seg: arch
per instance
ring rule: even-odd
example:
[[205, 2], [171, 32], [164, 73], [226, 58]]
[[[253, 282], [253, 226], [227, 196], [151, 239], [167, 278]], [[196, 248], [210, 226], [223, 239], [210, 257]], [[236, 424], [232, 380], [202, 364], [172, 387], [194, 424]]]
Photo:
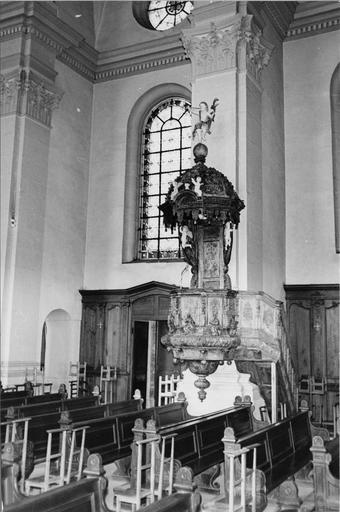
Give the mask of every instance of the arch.
[[331, 81], [330, 90], [331, 118], [332, 140], [333, 179], [334, 208], [335, 230], [335, 244], [336, 252], [340, 254], [340, 64], [338, 64], [333, 73]]
[[69, 367], [69, 363], [72, 358], [70, 343], [71, 339], [72, 329], [71, 317], [68, 312], [62, 309], [52, 310], [45, 318], [44, 323], [46, 325], [45, 332], [45, 341], [46, 345], [45, 358], [45, 382], [53, 382], [56, 391], [61, 383], [67, 384]]
[[124, 213], [123, 247], [122, 252], [122, 259], [123, 263], [134, 261], [136, 258], [138, 215], [137, 202], [139, 181], [138, 170], [140, 163], [140, 151], [142, 136], [143, 125], [147, 114], [154, 105], [160, 102], [175, 96], [180, 96], [191, 102], [191, 92], [185, 87], [179, 84], [173, 83], [168, 83], [156, 86], [149, 90], [137, 100], [131, 111], [127, 125], [126, 167], [125, 182]]

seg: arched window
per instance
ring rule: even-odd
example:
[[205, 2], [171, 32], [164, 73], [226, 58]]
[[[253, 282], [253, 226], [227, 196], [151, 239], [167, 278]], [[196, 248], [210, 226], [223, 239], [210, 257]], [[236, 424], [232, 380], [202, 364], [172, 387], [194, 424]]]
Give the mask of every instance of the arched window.
[[[183, 171], [185, 167], [191, 167], [189, 155], [191, 142], [184, 143], [184, 134], [190, 137], [190, 113], [185, 111], [185, 105], [190, 105], [191, 93], [189, 89], [177, 83], [172, 82], [160, 84], [148, 90], [137, 100], [130, 113], [127, 126], [126, 161], [125, 182], [122, 260], [124, 264], [136, 261], [156, 261], [156, 254], [152, 259], [146, 251], [143, 256], [141, 243], [142, 233], [141, 219], [144, 214], [142, 201], [144, 176], [143, 175], [147, 167], [144, 167], [144, 146], [146, 150], [146, 141], [145, 136], [146, 128], [150, 133], [150, 122], [154, 111], [159, 110], [164, 117], [168, 109], [161, 109], [162, 105], [170, 104], [171, 100], [180, 102], [185, 116], [180, 119], [173, 117], [182, 127], [172, 131], [174, 133], [179, 130], [180, 136], [180, 145], [179, 149], [181, 156], [179, 168], [170, 169], [165, 159], [166, 155], [170, 156], [171, 150], [163, 151], [163, 160], [159, 160], [163, 167], [157, 171], [161, 174], [167, 168], [174, 173], [172, 180], [175, 178], [175, 174]], [[149, 207], [147, 218], [143, 220], [147, 227], [147, 219], [152, 214]], [[146, 187], [145, 192], [149, 197], [151, 189]], [[172, 115], [179, 111], [177, 106], [172, 111]], [[162, 177], [170, 182], [170, 176]], [[166, 118], [162, 117], [165, 128]], [[178, 242], [175, 250], [178, 254]], [[162, 194], [158, 194], [160, 202]], [[171, 236], [171, 231], [165, 233]], [[163, 130], [164, 137], [167, 131]], [[155, 156], [150, 158], [155, 160]]]
[[172, 97], [156, 105], [147, 116], [143, 130], [142, 147], [142, 158], [140, 169], [139, 218], [138, 254], [137, 258], [141, 260], [168, 259], [180, 258], [179, 236], [177, 231], [171, 232], [164, 227], [159, 207], [165, 200], [165, 196], [169, 188], [170, 183], [184, 171], [191, 167], [191, 116], [188, 110], [190, 104], [184, 98]]

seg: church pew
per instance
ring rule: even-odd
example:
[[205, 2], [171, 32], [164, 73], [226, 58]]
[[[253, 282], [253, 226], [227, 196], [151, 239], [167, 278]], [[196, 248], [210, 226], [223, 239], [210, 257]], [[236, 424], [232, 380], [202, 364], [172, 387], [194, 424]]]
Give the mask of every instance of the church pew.
[[[240, 436], [234, 430], [228, 442], [225, 434], [224, 446], [226, 451], [233, 443], [238, 445], [242, 448], [255, 444], [259, 445], [257, 449], [257, 468], [263, 471], [266, 478], [266, 482], [267, 490], [270, 491], [277, 487], [288, 478], [304, 467], [311, 459], [310, 451], [311, 441], [311, 433], [309, 415], [306, 411], [280, 421], [256, 432]], [[247, 467], [252, 467], [251, 453], [247, 461]]]
[[156, 418], [163, 423], [166, 421], [177, 422], [187, 417], [186, 404], [185, 400], [164, 406], [147, 408], [147, 409], [113, 415], [102, 418], [90, 420], [88, 418], [78, 422], [72, 422], [72, 425], [75, 429], [86, 424], [89, 428], [86, 434], [86, 447], [91, 453], [98, 452], [101, 456], [105, 465], [131, 455], [131, 445], [134, 437], [132, 429], [136, 419], [141, 417], [147, 420], [151, 418]]
[[[18, 397], [20, 398], [13, 398], [9, 399], [1, 397], [1, 421], [4, 421], [6, 417], [8, 409], [12, 407], [16, 408], [30, 405], [39, 404], [45, 403], [60, 402], [62, 398], [59, 393], [49, 393], [42, 395], [31, 396], [27, 396], [27, 392], [18, 392], [23, 396]], [[23, 395], [26, 393], [26, 396]]]
[[[226, 426], [232, 427], [236, 431], [238, 435], [242, 435], [246, 432], [253, 432], [253, 424], [251, 406], [235, 406], [230, 408], [196, 417], [179, 422], [159, 426], [156, 421], [152, 420], [147, 422], [145, 429], [139, 429], [138, 427], [134, 429], [135, 435], [142, 432], [147, 437], [158, 435], [162, 437], [167, 435], [176, 434], [175, 447], [175, 458], [180, 465], [190, 466], [195, 476], [224, 461], [222, 437]], [[166, 441], [166, 456], [169, 456], [170, 442]], [[160, 453], [157, 452], [156, 458], [160, 461]]]
[[[90, 407], [92, 412], [94, 406], [98, 404], [98, 397], [90, 397], [85, 397], [82, 399], [55, 400], [50, 402], [43, 401], [27, 405], [23, 405], [18, 407], [11, 407], [7, 409], [5, 416], [1, 420], [1, 422], [12, 419], [29, 417], [31, 418], [29, 426], [29, 439], [35, 443], [40, 444], [42, 439], [46, 439], [46, 429], [55, 428], [58, 426], [57, 422], [59, 418], [60, 410], [67, 410], [75, 408], [83, 408], [87, 415]], [[5, 429], [1, 426], [1, 442], [3, 442], [5, 433]], [[38, 448], [39, 458], [43, 457], [43, 455]], [[102, 416], [105, 414], [105, 410], [103, 410]]]
[[[2, 473], [1, 486], [4, 512], [59, 512], [62, 510], [64, 512], [110, 512], [105, 503], [105, 496], [107, 484], [107, 480], [103, 477], [104, 472], [101, 465], [100, 456], [95, 455], [94, 461], [90, 456], [84, 473], [88, 477], [75, 482], [59, 487], [53, 489], [35, 496], [31, 496], [27, 497], [20, 493], [17, 482], [17, 476], [19, 469], [17, 463], [7, 464], [4, 473]], [[98, 461], [100, 465], [98, 469]]]
[[[275, 490], [274, 498], [279, 506], [287, 505], [286, 500], [289, 499], [289, 505], [299, 505], [300, 501], [294, 475], [310, 463], [311, 457], [310, 451], [312, 426], [310, 422], [310, 411], [304, 411], [266, 427], [256, 432], [238, 437], [232, 428], [226, 428], [223, 440], [226, 465], [228, 456], [241, 448], [257, 445], [257, 453], [256, 468], [262, 472], [265, 479], [266, 487], [268, 493]], [[247, 467], [251, 468], [253, 463], [251, 451], [247, 457]], [[324, 434], [324, 429], [320, 428], [320, 435]], [[225, 481], [225, 489], [229, 483]]]
[[339, 511], [339, 505], [340, 486], [339, 482], [339, 434], [333, 440], [326, 442], [319, 436], [313, 436], [312, 445], [310, 449], [312, 454], [313, 472], [313, 487], [315, 508], [315, 512], [324, 512]]
[[174, 493], [161, 499], [143, 508], [143, 512], [200, 512], [201, 508], [202, 498], [199, 492], [197, 491], [196, 486], [193, 482], [193, 475], [192, 470], [188, 467], [182, 467], [177, 472], [174, 483]]
[[[9, 408], [6, 413], [6, 417], [8, 418], [31, 417], [38, 416], [54, 412], [58, 412], [62, 410], [67, 410], [78, 409], [96, 406], [100, 403], [98, 397], [89, 396], [72, 399], [60, 399], [62, 398], [56, 399], [48, 400], [48, 395], [42, 395], [42, 400], [38, 400], [32, 403]], [[37, 396], [36, 398], [41, 398]]]
[[[32, 415], [29, 425], [28, 439], [33, 443], [33, 447], [34, 459], [36, 462], [44, 459], [46, 454], [47, 440], [46, 430], [56, 428], [62, 425], [66, 428], [73, 422], [78, 421], [87, 424], [88, 419], [103, 418], [110, 413], [116, 410], [120, 413], [125, 410], [128, 412], [133, 411], [140, 414], [142, 406], [142, 400], [128, 400], [112, 404], [94, 405], [98, 403], [98, 397], [85, 397], [73, 399], [64, 400], [61, 406], [63, 410], [60, 413], [59, 408], [50, 412], [45, 412], [45, 403], [38, 414]], [[22, 413], [33, 409], [20, 408], [20, 412]], [[74, 409], [75, 405], [81, 406], [85, 403], [85, 407]], [[41, 410], [45, 413], [41, 414]], [[34, 407], [40, 407], [35, 405]]]
[[[71, 425], [78, 426], [86, 425], [91, 421], [97, 421], [104, 420], [109, 413], [115, 414], [116, 409], [120, 415], [123, 411], [141, 413], [142, 405], [142, 400], [128, 400], [111, 404], [105, 404], [97, 406], [90, 406], [91, 403], [98, 403], [97, 401], [98, 397], [79, 397], [77, 398], [64, 401], [62, 414], [57, 413], [57, 417], [53, 415], [46, 417], [47, 421], [37, 422], [32, 417], [29, 433], [29, 438], [35, 442], [35, 448], [34, 452], [36, 457], [41, 458], [45, 458], [47, 439], [46, 430], [49, 428], [55, 428], [58, 426], [66, 428]], [[73, 408], [75, 404], [84, 404], [86, 398], [92, 398], [88, 403], [87, 407], [78, 408]], [[102, 430], [99, 435], [100, 440], [103, 433]], [[104, 422], [104, 425], [107, 426], [108, 422]], [[97, 399], [93, 402], [93, 398]], [[88, 436], [88, 430], [86, 435]]]
[[4, 507], [4, 512], [60, 512], [61, 510], [64, 512], [110, 512], [106, 506], [102, 496], [101, 481], [95, 477], [90, 479], [81, 479], [80, 481], [71, 483], [65, 486], [59, 487], [35, 496], [27, 497], [19, 502]]

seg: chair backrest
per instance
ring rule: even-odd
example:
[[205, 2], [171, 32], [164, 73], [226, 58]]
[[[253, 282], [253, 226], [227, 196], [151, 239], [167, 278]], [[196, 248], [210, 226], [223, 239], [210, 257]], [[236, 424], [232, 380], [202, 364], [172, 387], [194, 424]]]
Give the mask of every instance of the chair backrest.
[[299, 382], [299, 393], [305, 394], [309, 394], [311, 391], [311, 380], [309, 376], [307, 375], [302, 375]]
[[324, 394], [325, 392], [325, 379], [320, 377], [320, 378], [311, 377], [311, 393], [314, 394]]
[[[168, 495], [172, 494], [173, 487], [174, 467], [174, 444], [175, 438], [177, 435], [176, 433], [162, 436], [161, 444], [161, 455], [159, 471], [158, 491], [157, 494], [158, 500], [162, 499], [163, 495], [164, 479], [164, 471], [166, 463], [169, 467], [168, 476], [168, 487], [167, 489]], [[165, 458], [166, 441], [170, 441], [170, 458]]]
[[144, 478], [145, 482], [147, 479], [147, 471], [148, 473], [149, 487], [148, 485], [150, 501], [152, 504], [155, 500], [155, 473], [156, 451], [156, 447], [160, 440], [158, 436], [150, 438], [136, 441], [137, 451], [137, 459], [136, 482], [136, 505], [138, 510], [141, 504], [141, 496], [143, 477], [143, 473], [145, 473]]
[[79, 388], [81, 383], [85, 385], [86, 377], [87, 362], [82, 363], [78, 362], [70, 362], [69, 378], [70, 388], [70, 397], [73, 398], [79, 396]]
[[109, 381], [116, 380], [117, 378], [117, 368], [109, 365], [106, 366], [102, 365], [101, 368], [101, 373], [100, 380], [101, 382], [106, 380]]
[[181, 379], [179, 375], [178, 376], [174, 375], [165, 375], [164, 377], [160, 375], [159, 377], [158, 400], [158, 406], [165, 405], [169, 404], [174, 402], [177, 394], [177, 386]]
[[[83, 426], [78, 428], [72, 429], [71, 438], [71, 442], [67, 465], [67, 471], [65, 479], [65, 483], [69, 484], [73, 476], [76, 480], [79, 481], [82, 475], [83, 466], [84, 460], [85, 440], [86, 434], [86, 430], [90, 427], [86, 426]], [[81, 441], [79, 450], [76, 446], [77, 434], [81, 432]]]
[[[59, 475], [53, 479], [53, 484], [59, 486], [64, 485], [65, 480], [66, 456], [66, 452], [67, 430], [61, 429], [51, 429], [47, 430], [48, 438], [47, 444], [46, 459], [44, 479], [44, 489], [46, 492], [49, 488], [51, 483], [51, 461], [55, 460], [58, 464], [59, 471]], [[52, 440], [53, 436], [58, 436], [60, 440], [59, 447], [59, 451], [52, 454], [52, 447], [53, 445]]]
[[117, 380], [117, 368], [109, 366], [110, 365], [105, 366], [101, 365], [100, 385], [100, 389], [102, 398], [104, 404], [108, 403], [112, 403], [113, 399], [113, 382]]

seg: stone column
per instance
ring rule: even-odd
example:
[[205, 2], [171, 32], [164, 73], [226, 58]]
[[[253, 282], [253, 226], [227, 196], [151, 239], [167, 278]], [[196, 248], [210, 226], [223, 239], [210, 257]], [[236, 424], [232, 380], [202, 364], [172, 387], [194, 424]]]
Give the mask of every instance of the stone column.
[[[211, 134], [207, 136], [208, 155], [206, 164], [223, 172], [234, 184], [239, 196], [245, 199], [246, 206], [235, 242], [230, 267], [230, 274], [233, 288], [262, 290], [262, 178], [261, 169], [262, 161], [261, 92], [261, 71], [269, 62], [272, 46], [264, 41], [260, 27], [252, 15], [247, 14], [246, 2], [213, 2], [194, 9], [192, 28], [183, 30], [182, 39], [186, 52], [192, 63], [192, 103], [195, 108], [203, 100], [210, 106], [217, 97], [219, 101], [217, 106], [215, 119], [211, 127]], [[193, 114], [193, 125], [196, 120]]]
[[[62, 97], [62, 93], [55, 85], [56, 73], [54, 69], [56, 54], [56, 47], [46, 45], [44, 41], [35, 36], [35, 32], [29, 24], [19, 33], [12, 33], [9, 28], [2, 41], [2, 72], [0, 84], [2, 146], [3, 150], [2, 161], [2, 260], [1, 276], [3, 284], [2, 293], [2, 361], [14, 360], [31, 361], [36, 359], [38, 355], [29, 353], [25, 340], [39, 338], [41, 333], [33, 332], [31, 326], [38, 325], [41, 268], [43, 249], [45, 208], [50, 134], [53, 110], [57, 108]], [[21, 16], [29, 16], [34, 6], [31, 1], [15, 8], [22, 9]]]

